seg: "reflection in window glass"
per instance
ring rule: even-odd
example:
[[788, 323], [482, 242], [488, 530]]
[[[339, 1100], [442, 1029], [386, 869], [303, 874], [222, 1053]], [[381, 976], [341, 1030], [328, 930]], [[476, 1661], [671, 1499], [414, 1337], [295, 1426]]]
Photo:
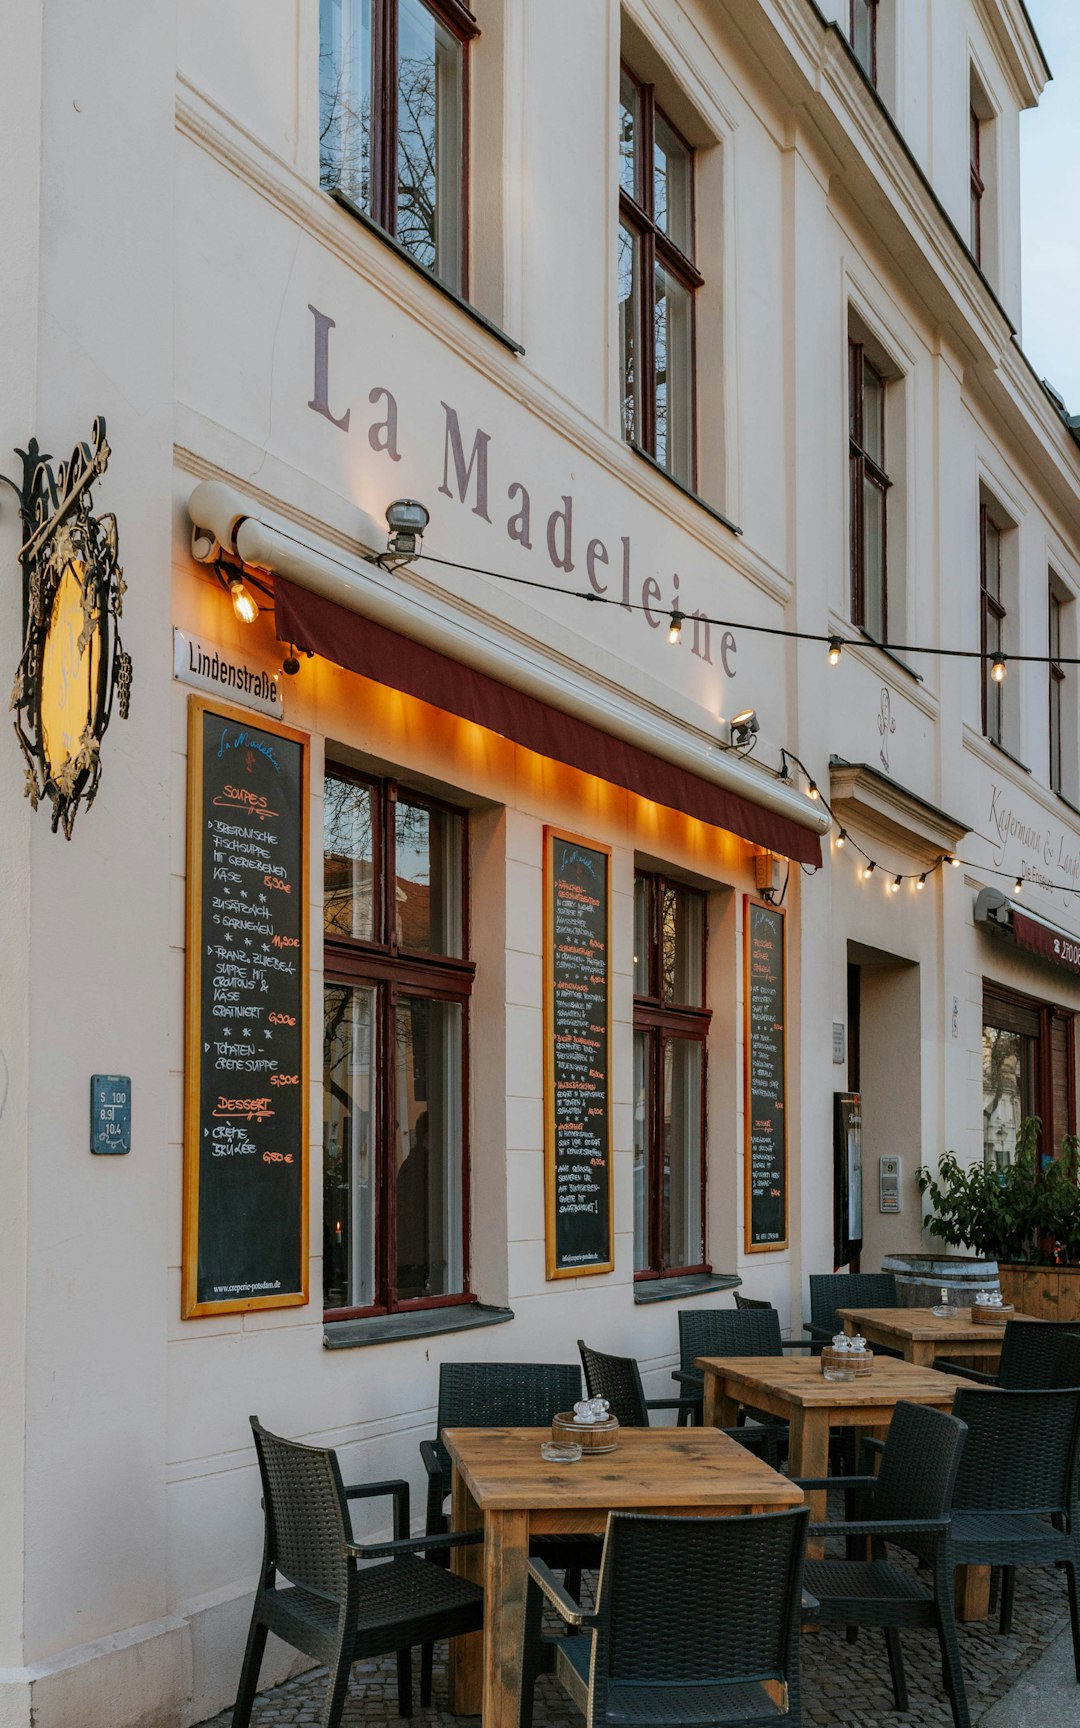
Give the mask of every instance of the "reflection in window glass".
[[324, 793], [324, 927], [329, 933], [369, 941], [374, 940], [376, 927], [374, 836], [374, 791], [372, 786], [326, 775]]
[[462, 1005], [413, 996], [398, 999], [396, 1018], [396, 1047], [398, 1130], [396, 1144], [396, 1208], [397, 1290], [400, 1301], [459, 1293], [464, 1286], [460, 1245], [463, 1238], [461, 1177], [462, 1159]]
[[662, 931], [663, 998], [666, 1003], [692, 1007], [701, 1006], [703, 1001], [702, 965], [704, 950], [704, 899], [701, 893], [680, 884], [666, 881], [663, 885]]
[[654, 212], [656, 224], [689, 257], [692, 245], [691, 184], [691, 155], [658, 111], [655, 118], [654, 157]]
[[377, 1047], [374, 986], [350, 987], [328, 986], [324, 994], [323, 1227], [324, 1292], [327, 1309], [368, 1306], [374, 1301], [375, 1279], [374, 1217]]
[[692, 298], [690, 292], [668, 271], [657, 263], [654, 278], [655, 457], [668, 472], [678, 476], [687, 473], [692, 433], [691, 367], [692, 355]]
[[620, 81], [619, 136], [619, 161], [620, 187], [631, 197], [635, 197], [636, 123], [636, 90], [632, 79], [623, 70]]
[[638, 995], [649, 994], [650, 928], [651, 883], [650, 878], [637, 874], [634, 880], [634, 992]]
[[372, 57], [371, 0], [320, 0], [320, 184], [339, 189], [365, 214], [372, 214], [371, 159], [372, 112], [371, 72]]
[[637, 441], [640, 417], [638, 392], [639, 388], [637, 356], [638, 302], [638, 243], [633, 235], [623, 224], [618, 229], [618, 320], [620, 347], [620, 369], [623, 435], [628, 441]]
[[634, 1077], [633, 1087], [634, 1113], [633, 1171], [634, 1179], [634, 1271], [646, 1270], [649, 1262], [648, 1199], [648, 1156], [651, 1103], [649, 1089], [649, 1062], [650, 1040], [648, 1033], [639, 1030], [634, 1033], [633, 1047]]
[[983, 1025], [983, 1079], [984, 1161], [1002, 1167], [1012, 1164], [1020, 1122], [1034, 1110], [1037, 1039], [1018, 1031]]
[[462, 162], [462, 44], [417, 0], [400, 0], [398, 16], [396, 237], [412, 256], [454, 287], [460, 286], [460, 193]]
[[396, 866], [394, 914], [397, 944], [403, 949], [459, 957], [462, 953], [462, 826], [460, 816], [398, 799], [395, 812], [395, 838]]
[[702, 1045], [696, 1040], [670, 1038], [665, 1041], [663, 1055], [663, 1258], [667, 1266], [689, 1266], [700, 1260], [701, 1246]]

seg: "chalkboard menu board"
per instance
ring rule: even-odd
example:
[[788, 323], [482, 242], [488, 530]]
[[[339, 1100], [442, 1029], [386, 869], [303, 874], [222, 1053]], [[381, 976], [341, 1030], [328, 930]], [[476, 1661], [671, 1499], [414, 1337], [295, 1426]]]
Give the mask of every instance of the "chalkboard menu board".
[[785, 1010], [785, 934], [783, 909], [746, 896], [744, 909], [745, 1017], [745, 1251], [758, 1252], [787, 1247], [786, 1031]]
[[545, 997], [546, 1215], [547, 1278], [611, 1271], [614, 1263], [611, 1185], [610, 1026], [610, 848], [545, 827], [544, 912]]
[[187, 1059], [182, 1317], [307, 1302], [307, 740], [305, 735], [205, 698], [190, 699], [187, 959]]

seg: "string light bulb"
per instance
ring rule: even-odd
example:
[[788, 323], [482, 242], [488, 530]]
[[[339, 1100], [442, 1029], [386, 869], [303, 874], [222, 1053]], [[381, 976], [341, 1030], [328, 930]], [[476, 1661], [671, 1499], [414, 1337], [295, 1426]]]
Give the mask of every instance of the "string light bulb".
[[877, 868], [876, 863], [873, 859], [868, 859], [865, 864], [863, 870], [863, 875], [864, 879], [869, 879]]
[[1023, 885], [1023, 881], [1022, 877], [1018, 876], [1015, 881], [1013, 890], [1014, 894], [1019, 895], [1022, 891]]
[[670, 621], [667, 642], [672, 645], [678, 644], [681, 638], [681, 634], [684, 621], [684, 615], [679, 609], [673, 609], [670, 615]]
[[898, 873], [890, 885], [891, 892], [895, 894], [899, 892], [902, 884], [902, 876]]
[[819, 789], [815, 781], [810, 779], [808, 783], [808, 794], [811, 799], [816, 800], [820, 797]]
[[847, 842], [846, 830], [841, 827], [835, 842], [836, 849], [843, 849]]
[[993, 658], [990, 674], [992, 681], [1000, 685], [1005, 679], [1007, 672], [1006, 656], [999, 651]]
[[961, 862], [959, 858], [956, 854], [951, 854], [946, 857], [945, 861], [953, 868], [958, 868]]
[[256, 600], [244, 583], [242, 575], [237, 571], [229, 580], [228, 584], [234, 612], [238, 620], [245, 624], [254, 624], [259, 614], [259, 610]]
[[919, 877], [916, 884], [917, 890], [921, 891], [925, 889], [927, 878], [927, 873], [924, 871]]
[[829, 638], [828, 653], [828, 662], [830, 666], [835, 666], [839, 664], [841, 658], [843, 643], [840, 637], [834, 635]]

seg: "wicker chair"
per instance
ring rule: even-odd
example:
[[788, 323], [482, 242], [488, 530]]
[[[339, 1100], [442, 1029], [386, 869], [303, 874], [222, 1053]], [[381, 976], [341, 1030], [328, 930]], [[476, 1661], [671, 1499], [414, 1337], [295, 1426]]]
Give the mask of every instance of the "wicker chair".
[[937, 1359], [935, 1367], [980, 1384], [1011, 1390], [1043, 1390], [1052, 1387], [1057, 1358], [1064, 1340], [1077, 1330], [1077, 1321], [1039, 1321], [1011, 1320], [1006, 1323], [997, 1374], [963, 1366], [948, 1359]]
[[[579, 1339], [578, 1344], [583, 1366], [588, 1396], [607, 1398], [611, 1412], [623, 1427], [647, 1427], [651, 1425], [650, 1411], [655, 1410], [677, 1410], [681, 1426], [684, 1412], [691, 1418], [701, 1409], [701, 1399], [695, 1396], [656, 1400], [646, 1400], [637, 1362], [632, 1358], [619, 1357], [596, 1351]], [[772, 1463], [775, 1455], [777, 1425], [767, 1418], [769, 1425], [721, 1430], [748, 1449], [759, 1453]]]
[[[699, 1402], [691, 1413], [699, 1424], [703, 1419], [704, 1373], [694, 1365], [700, 1356], [780, 1356], [785, 1348], [807, 1349], [806, 1340], [785, 1341], [781, 1339], [778, 1313], [769, 1303], [740, 1310], [724, 1309], [679, 1310], [680, 1368], [673, 1373], [673, 1378], [682, 1388], [683, 1397], [693, 1396]], [[765, 1456], [778, 1467], [781, 1452], [786, 1448], [787, 1425], [763, 1412], [748, 1408], [742, 1414], [771, 1432], [771, 1439], [764, 1442]]]
[[[441, 1436], [445, 1428], [511, 1426], [549, 1428], [553, 1414], [571, 1409], [581, 1397], [581, 1372], [578, 1364], [443, 1362], [440, 1367], [437, 1438], [419, 1443], [428, 1480], [426, 1530], [435, 1535], [449, 1528], [445, 1508], [451, 1488], [452, 1464]], [[530, 1549], [550, 1566], [564, 1570], [567, 1590], [575, 1597], [580, 1594], [582, 1569], [599, 1567], [603, 1543], [596, 1537], [539, 1537]], [[423, 1647], [421, 1669], [421, 1702], [430, 1703], [434, 1647], [429, 1643]]]
[[[946, 1690], [950, 1698], [955, 1728], [969, 1728], [969, 1717], [954, 1616], [952, 1566], [949, 1538], [951, 1497], [966, 1435], [964, 1423], [944, 1413], [903, 1401], [896, 1405], [877, 1476], [848, 1478], [843, 1484], [848, 1508], [856, 1513], [855, 1520], [810, 1526], [814, 1534], [843, 1535], [849, 1540], [872, 1537], [871, 1559], [809, 1559], [804, 1572], [805, 1588], [818, 1604], [812, 1617], [820, 1624], [845, 1627], [878, 1626], [884, 1630], [896, 1710], [905, 1712], [909, 1707], [899, 1628], [929, 1626], [937, 1630]], [[927, 1587], [911, 1567], [888, 1558], [888, 1543], [914, 1554], [930, 1570], [931, 1586]], [[834, 1479], [805, 1479], [798, 1484], [805, 1489], [837, 1486]]]
[[737, 1309], [771, 1309], [774, 1305], [767, 1300], [751, 1298], [737, 1291], [733, 1293]]
[[1068, 1331], [1060, 1341], [1054, 1363], [1050, 1384], [1053, 1389], [1080, 1387], [1080, 1334]]
[[[900, 1305], [893, 1273], [815, 1274], [809, 1276], [811, 1311], [810, 1323], [805, 1329], [814, 1344], [814, 1353], [819, 1355], [821, 1346], [828, 1344], [842, 1326], [837, 1316], [838, 1308], [886, 1308]], [[879, 1350], [879, 1354], [896, 1355], [897, 1351]]]
[[[799, 1508], [779, 1513], [717, 1518], [654, 1517], [624, 1513], [610, 1513], [595, 1613], [584, 1613], [540, 1562], [529, 1561], [520, 1728], [531, 1728], [535, 1680], [554, 1656], [555, 1676], [593, 1728], [637, 1722], [675, 1728], [765, 1728], [781, 1722], [800, 1728], [799, 1637], [801, 1581], [808, 1512]], [[569, 1627], [584, 1634], [542, 1639], [540, 1618], [547, 1603]], [[780, 1688], [788, 1710], [774, 1700]]]
[[969, 1433], [953, 1493], [952, 1564], [1002, 1567], [1000, 1631], [1011, 1629], [1015, 1567], [1062, 1564], [1066, 1572], [1076, 1677], [1080, 1682], [1080, 1598], [1077, 1569], [1080, 1564], [1080, 1534], [1074, 1520], [1074, 1501], [1080, 1445], [1080, 1388], [988, 1391], [960, 1387], [954, 1401], [954, 1414], [968, 1425]]
[[[421, 1556], [433, 1547], [448, 1548], [482, 1540], [482, 1532], [409, 1539], [409, 1489], [404, 1479], [344, 1487], [334, 1451], [295, 1443], [273, 1435], [253, 1416], [251, 1421], [262, 1484], [265, 1527], [264, 1550], [232, 1723], [234, 1728], [248, 1728], [268, 1631], [330, 1669], [321, 1721], [324, 1728], [338, 1728], [354, 1661], [396, 1651], [399, 1715], [409, 1717], [412, 1709], [411, 1648], [426, 1642], [476, 1631], [484, 1624], [481, 1589]], [[394, 1541], [360, 1545], [352, 1539], [348, 1501], [388, 1496], [394, 1501]], [[359, 1567], [357, 1561], [385, 1557], [385, 1565]]]

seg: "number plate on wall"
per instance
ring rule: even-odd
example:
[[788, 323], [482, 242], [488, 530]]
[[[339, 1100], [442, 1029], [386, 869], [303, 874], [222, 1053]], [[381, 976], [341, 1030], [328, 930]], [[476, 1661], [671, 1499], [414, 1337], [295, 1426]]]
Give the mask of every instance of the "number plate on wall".
[[91, 1080], [91, 1152], [96, 1155], [129, 1153], [131, 1142], [131, 1077], [119, 1075], [92, 1075]]

